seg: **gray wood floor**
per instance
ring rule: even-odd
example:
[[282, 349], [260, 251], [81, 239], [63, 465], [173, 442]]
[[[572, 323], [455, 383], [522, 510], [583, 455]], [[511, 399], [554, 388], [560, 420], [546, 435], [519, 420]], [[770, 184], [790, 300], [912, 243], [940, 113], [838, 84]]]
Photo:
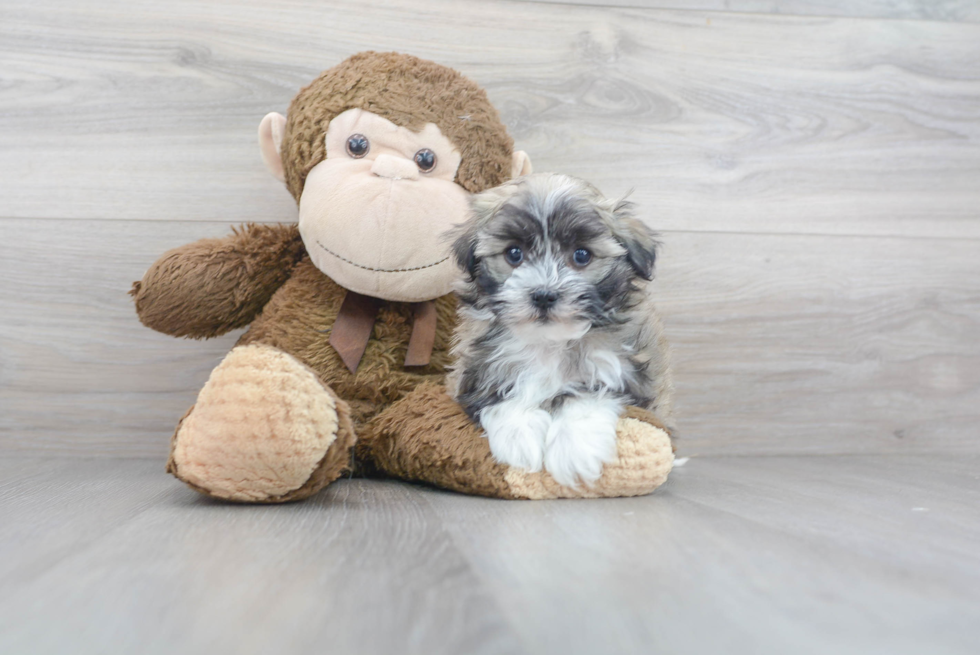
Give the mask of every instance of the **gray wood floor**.
[[354, 480], [337, 483], [307, 502], [283, 506], [231, 506], [209, 500], [171, 482], [156, 459], [17, 458], [0, 461], [0, 653], [774, 653], [897, 654], [976, 653], [980, 629], [980, 456], [871, 455], [695, 458], [676, 470], [667, 485], [651, 497], [595, 501], [509, 502], [467, 497], [396, 482]]
[[[262, 2], [254, 0], [5, 0], [0, 5], [0, 653], [769, 653], [980, 653], [980, 73], [980, 0], [395, 0]], [[488, 501], [392, 482], [342, 481], [305, 503], [278, 507], [233, 507], [201, 498], [161, 472], [171, 430], [237, 335], [206, 342], [175, 341], [140, 327], [125, 291], [162, 251], [246, 221], [293, 222], [296, 206], [262, 166], [254, 136], [267, 111], [285, 111], [290, 98], [319, 71], [362, 49], [401, 50], [454, 66], [483, 85], [535, 168], [585, 176], [611, 195], [629, 192], [665, 243], [655, 290], [675, 352], [681, 455], [692, 458], [648, 498], [536, 503]]]

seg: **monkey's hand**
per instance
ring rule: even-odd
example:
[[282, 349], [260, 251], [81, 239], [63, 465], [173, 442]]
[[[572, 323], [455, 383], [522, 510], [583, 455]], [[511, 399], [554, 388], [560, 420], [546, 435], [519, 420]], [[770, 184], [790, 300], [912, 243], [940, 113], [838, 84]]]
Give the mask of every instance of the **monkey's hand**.
[[292, 269], [304, 254], [305, 250], [296, 225], [261, 225], [249, 224], [233, 230], [233, 235], [218, 239], [205, 239], [168, 251], [150, 267], [141, 281], [135, 282], [130, 292], [141, 322], [152, 329], [177, 337], [210, 338], [247, 325], [255, 318], [278, 288], [288, 279]]

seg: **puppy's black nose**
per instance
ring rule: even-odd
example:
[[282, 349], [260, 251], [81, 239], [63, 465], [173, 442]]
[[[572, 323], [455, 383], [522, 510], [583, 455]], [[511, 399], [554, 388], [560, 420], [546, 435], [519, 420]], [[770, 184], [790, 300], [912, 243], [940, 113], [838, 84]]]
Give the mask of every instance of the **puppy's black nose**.
[[532, 292], [531, 296], [533, 304], [540, 309], [544, 310], [548, 309], [555, 304], [559, 297], [559, 295], [555, 290], [539, 289]]

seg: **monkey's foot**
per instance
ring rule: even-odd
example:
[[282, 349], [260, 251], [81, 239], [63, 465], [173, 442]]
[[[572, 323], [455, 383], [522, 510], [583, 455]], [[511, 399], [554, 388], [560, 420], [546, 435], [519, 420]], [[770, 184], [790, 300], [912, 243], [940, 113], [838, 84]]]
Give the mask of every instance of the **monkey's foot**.
[[349, 451], [355, 440], [347, 405], [319, 380], [312, 370], [290, 355], [270, 346], [249, 345], [235, 347], [213, 372], [199, 395], [196, 403], [181, 420], [172, 439], [168, 471], [198, 491], [223, 499], [247, 502], [283, 502], [307, 497], [336, 479], [348, 465]]
[[636, 407], [628, 407], [625, 414], [618, 421], [616, 428], [617, 458], [604, 464], [601, 475], [591, 486], [581, 485], [577, 488], [562, 486], [550, 475], [545, 472], [533, 473], [511, 468], [506, 475], [507, 482], [519, 497], [532, 499], [617, 497], [647, 495], [665, 482], [674, 463], [673, 447], [668, 433], [659, 421], [650, 413]]
[[651, 413], [630, 406], [617, 423], [617, 458], [605, 465], [600, 476], [591, 487], [574, 488], [562, 486], [545, 471], [531, 472], [497, 463], [494, 459], [482, 430], [471, 422], [462, 409], [447, 393], [443, 386], [429, 383], [422, 385], [375, 417], [361, 436], [361, 442], [379, 468], [392, 475], [408, 480], [425, 482], [465, 493], [504, 498], [538, 499], [634, 496], [648, 494], [665, 482], [673, 464], [673, 449], [668, 433]]

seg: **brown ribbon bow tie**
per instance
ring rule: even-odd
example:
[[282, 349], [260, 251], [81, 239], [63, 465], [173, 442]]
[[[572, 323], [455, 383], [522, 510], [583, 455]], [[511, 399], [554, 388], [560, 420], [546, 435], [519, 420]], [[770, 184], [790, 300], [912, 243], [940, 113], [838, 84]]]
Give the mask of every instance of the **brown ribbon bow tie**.
[[[350, 371], [354, 374], [364, 353], [380, 308], [384, 302], [380, 299], [348, 291], [332, 328], [329, 341]], [[436, 327], [436, 310], [434, 300], [412, 303], [414, 316], [413, 327], [404, 363], [406, 367], [424, 366], [429, 364], [434, 343]]]

